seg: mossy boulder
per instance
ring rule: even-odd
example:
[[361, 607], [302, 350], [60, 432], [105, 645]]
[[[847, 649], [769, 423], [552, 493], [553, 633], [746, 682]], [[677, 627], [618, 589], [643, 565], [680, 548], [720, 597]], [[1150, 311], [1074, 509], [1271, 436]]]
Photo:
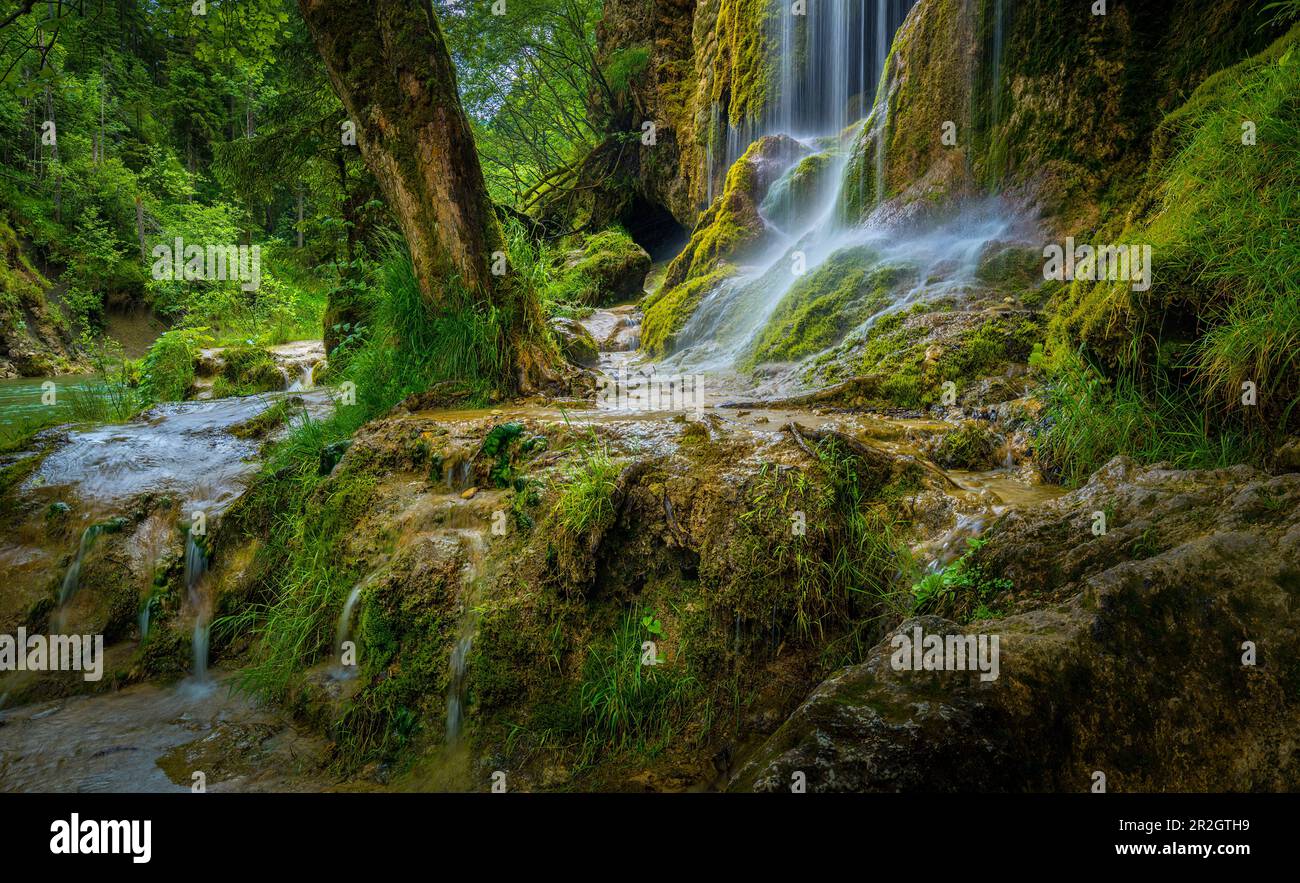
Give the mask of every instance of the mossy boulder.
[[813, 271], [798, 279], [776, 308], [746, 362], [749, 367], [764, 362], [793, 361], [821, 351], [840, 342], [848, 332], [889, 305], [899, 283], [913, 275], [907, 268], [882, 263], [871, 247], [858, 246], [836, 252]]
[[271, 353], [259, 347], [241, 344], [225, 348], [221, 354], [222, 365], [214, 386], [214, 394], [218, 396], [241, 396], [282, 389], [285, 385], [285, 378]]
[[[954, 310], [941, 305], [921, 302], [904, 311], [889, 312], [874, 320], [864, 333], [850, 335], [845, 341], [810, 360], [804, 370], [804, 380], [816, 384], [844, 384], [845, 404], [873, 407], [919, 408], [940, 404], [948, 382], [957, 399], [954, 404], [986, 407], [1001, 401], [1018, 398], [1027, 382], [1023, 367], [1044, 332], [1036, 312], [1003, 308]], [[1014, 379], [1009, 386], [981, 384], [987, 378]]]
[[640, 297], [652, 262], [648, 253], [636, 243], [625, 230], [612, 228], [586, 238], [581, 248], [569, 253], [546, 295], [547, 300], [595, 307], [606, 306]]
[[996, 455], [1002, 440], [982, 420], [967, 420], [951, 431], [942, 435], [930, 451], [929, 455], [934, 462], [946, 469], [981, 470], [992, 468], [996, 463]]
[[646, 352], [659, 356], [670, 351], [675, 337], [707, 293], [720, 282], [738, 271], [738, 266], [765, 241], [769, 231], [757, 207], [773, 183], [790, 165], [807, 152], [807, 148], [786, 135], [764, 137], [755, 141], [729, 171], [724, 191], [701, 217], [686, 247], [670, 264], [661, 288], [644, 303], [645, 316], [641, 345]]
[[550, 328], [566, 359], [579, 366], [590, 367], [596, 364], [599, 358], [598, 344], [587, 328], [577, 321], [572, 319], [558, 317], [551, 320]]
[[796, 229], [810, 222], [836, 184], [831, 175], [836, 166], [836, 155], [828, 150], [805, 157], [773, 183], [760, 206], [762, 213], [775, 224], [783, 229]]
[[667, 289], [712, 272], [723, 262], [740, 263], [764, 238], [767, 230], [758, 209], [769, 188], [792, 163], [808, 152], [806, 147], [784, 134], [757, 139], [730, 169], [722, 192], [699, 220], [688, 244], [670, 265], [662, 288]]

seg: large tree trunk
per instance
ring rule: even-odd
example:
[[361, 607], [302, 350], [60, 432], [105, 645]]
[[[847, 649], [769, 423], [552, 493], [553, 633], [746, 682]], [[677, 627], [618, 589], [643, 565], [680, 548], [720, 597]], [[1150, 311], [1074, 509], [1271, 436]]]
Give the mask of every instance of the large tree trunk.
[[493, 252], [503, 250], [501, 231], [489, 199], [469, 124], [461, 108], [452, 62], [429, 0], [299, 0], [299, 5], [334, 86], [351, 120], [356, 124], [358, 146], [376, 178], [407, 239], [416, 273], [432, 306], [439, 305], [447, 276], [458, 275], [467, 290], [488, 297], [495, 285], [489, 269]]
[[550, 375], [548, 350], [541, 343], [540, 313], [534, 293], [516, 285], [510, 274], [493, 276], [494, 253], [505, 251], [502, 232], [486, 187], [469, 124], [459, 100], [454, 68], [430, 0], [298, 0], [299, 7], [335, 89], [356, 129], [357, 143], [406, 239], [416, 275], [431, 311], [464, 309], [463, 300], [447, 296], [452, 276], [477, 304], [496, 306], [507, 324], [511, 352], [507, 354], [518, 387], [525, 392]]

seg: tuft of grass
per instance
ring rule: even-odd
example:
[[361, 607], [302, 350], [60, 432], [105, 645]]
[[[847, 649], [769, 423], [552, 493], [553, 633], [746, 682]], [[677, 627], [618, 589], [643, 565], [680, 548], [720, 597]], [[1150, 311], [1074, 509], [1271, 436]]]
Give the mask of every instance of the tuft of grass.
[[564, 473], [565, 488], [556, 502], [554, 511], [559, 525], [570, 536], [583, 537], [598, 527], [605, 527], [614, 516], [613, 495], [620, 468], [610, 456], [605, 442], [597, 438], [593, 431], [589, 441], [575, 443], [580, 456], [569, 464]]
[[671, 742], [698, 690], [699, 684], [688, 672], [681, 659], [662, 660], [657, 664], [644, 664], [644, 642], [657, 638], [646, 622], [647, 614], [638, 607], [625, 612], [607, 642], [599, 643], [590, 648], [583, 669], [582, 680], [577, 690], [583, 759], [588, 761], [604, 752], [629, 749], [653, 756]]
[[721, 581], [730, 587], [726, 597], [717, 599], [737, 616], [775, 633], [770, 640], [778, 641], [789, 635], [809, 645], [825, 641], [832, 635], [908, 609], [899, 596], [899, 577], [911, 566], [899, 536], [902, 525], [886, 487], [893, 477], [879, 474], [830, 437], [813, 448], [818, 461], [807, 471], [763, 467], [751, 491], [748, 510], [740, 516], [741, 536], [733, 543], [739, 575]]
[[209, 340], [202, 328], [176, 329], [164, 332], [150, 347], [141, 365], [142, 376], [140, 390], [146, 400], [152, 402], [170, 402], [183, 401], [194, 381], [195, 373], [194, 363], [200, 347]]
[[1127, 374], [1108, 381], [1076, 355], [1059, 367], [1053, 379], [1046, 413], [1048, 429], [1037, 438], [1037, 455], [1046, 475], [1068, 486], [1078, 486], [1113, 457], [1124, 454], [1143, 464], [1167, 462], [1177, 468], [1215, 468], [1256, 459], [1263, 454], [1264, 437], [1229, 427], [1212, 427], [1199, 404], [1187, 392], [1167, 382], [1156, 382], [1145, 389]]

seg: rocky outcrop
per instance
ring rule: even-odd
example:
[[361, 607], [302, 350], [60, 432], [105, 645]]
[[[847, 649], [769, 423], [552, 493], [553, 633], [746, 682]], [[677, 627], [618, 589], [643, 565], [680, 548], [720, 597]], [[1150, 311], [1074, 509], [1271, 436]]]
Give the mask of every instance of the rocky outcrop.
[[548, 298], [586, 306], [603, 307], [639, 298], [644, 292], [645, 281], [652, 264], [650, 255], [621, 228], [612, 228], [584, 238], [579, 247], [567, 252], [552, 284]]
[[[878, 103], [854, 151], [873, 173], [881, 139], [885, 147], [879, 182], [863, 179], [869, 196], [857, 208], [870, 212], [878, 200], [937, 201], [997, 189], [1017, 199], [1025, 209], [1039, 211], [1050, 228], [1061, 231], [1089, 230], [1116, 219], [1103, 211], [1132, 197], [1146, 170], [1153, 134], [1164, 115], [1176, 109], [1205, 77], [1268, 45], [1281, 31], [1248, 0], [1236, 0], [1207, 9], [1195, 4], [1111, 1], [1104, 15], [1094, 15], [1093, 4], [967, 2], [963, 0], [927, 0], [916, 5], [896, 36]], [[945, 130], [952, 133], [956, 144], [944, 142]]]
[[0, 218], [0, 378], [46, 376], [72, 372], [82, 366], [76, 364], [71, 334], [59, 309], [46, 299], [50, 284], [32, 264], [13, 229]]
[[[723, 181], [727, 128], [750, 124], [762, 114], [771, 80], [771, 34], [767, 24], [777, 7], [768, 0], [612, 0], [605, 4], [597, 31], [598, 60], [614, 93], [605, 128], [609, 134], [581, 163], [577, 178], [599, 183], [579, 194], [559, 189], [541, 213], [568, 215], [572, 225], [597, 229], [619, 222], [648, 247], [692, 228]], [[653, 138], [647, 138], [646, 124], [653, 124]]]
[[654, 355], [666, 353], [678, 332], [708, 292], [765, 242], [770, 230], [759, 212], [759, 206], [771, 186], [791, 164], [807, 153], [807, 149], [789, 136], [779, 135], [757, 139], [728, 172], [725, 188], [699, 220], [688, 243], [669, 266], [661, 289], [644, 303], [646, 314], [642, 341], [644, 350]]
[[[1103, 777], [1109, 791], [1294, 790], [1300, 783], [1294, 735], [1300, 722], [1295, 661], [1300, 650], [1300, 474], [1271, 477], [1246, 467], [1203, 472], [1147, 468], [1117, 458], [1080, 489], [1051, 504], [1010, 514], [991, 531], [980, 553], [981, 571], [1003, 581], [990, 604], [1012, 615], [965, 625], [929, 616], [904, 622], [859, 665], [841, 670], [816, 689], [734, 778], [735, 790], [781, 791], [802, 771], [810, 791], [981, 791], [1090, 790]], [[999, 636], [997, 679], [982, 679], [979, 671], [898, 670], [895, 665], [896, 635], [912, 636], [919, 627], [923, 634]]]

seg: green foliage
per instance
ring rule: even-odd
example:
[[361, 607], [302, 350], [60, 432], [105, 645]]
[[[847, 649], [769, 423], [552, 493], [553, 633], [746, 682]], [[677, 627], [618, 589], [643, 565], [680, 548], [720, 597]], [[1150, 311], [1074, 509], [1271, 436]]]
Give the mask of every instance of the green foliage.
[[645, 63], [635, 51], [616, 55], [603, 71], [597, 59], [596, 33], [602, 12], [601, 0], [509, 0], [509, 15], [493, 15], [493, 3], [456, 3], [439, 0], [437, 14], [456, 64], [461, 100], [471, 121], [490, 193], [499, 202], [527, 210], [555, 188], [573, 185], [576, 169], [588, 152], [605, 137], [604, 125], [627, 98], [620, 94]]
[[698, 682], [688, 673], [682, 660], [657, 660], [655, 664], [643, 664], [643, 642], [658, 636], [643, 620], [653, 620], [653, 614], [643, 615], [638, 608], [624, 613], [610, 639], [591, 646], [584, 664], [578, 694], [580, 711], [579, 726], [584, 758], [590, 759], [602, 752], [630, 749], [652, 756], [665, 748], [684, 722], [684, 718], [699, 688]]
[[[1145, 423], [1172, 424], [1180, 462], [1205, 462], [1205, 449], [1243, 432], [1268, 435], [1293, 425], [1300, 412], [1300, 375], [1296, 345], [1300, 338], [1300, 241], [1294, 223], [1300, 190], [1300, 27], [1295, 27], [1265, 52], [1209, 78], [1156, 131], [1146, 189], [1118, 240], [1152, 245], [1153, 284], [1148, 292], [1135, 292], [1126, 284], [1075, 282], [1053, 321], [1051, 361], [1068, 365], [1082, 341], [1092, 364], [1113, 381], [1116, 402], [1141, 398], [1150, 403]], [[1260, 395], [1255, 406], [1242, 406], [1245, 382], [1255, 383]], [[1247, 123], [1254, 128], [1255, 144], [1244, 143]], [[1143, 423], [1136, 404], [1127, 422]]]
[[408, 254], [402, 249], [391, 249], [381, 265], [378, 290], [371, 292], [370, 321], [363, 344], [347, 358], [340, 380], [350, 379], [356, 384], [357, 414], [379, 414], [407, 396], [446, 382], [454, 382], [470, 400], [485, 401], [500, 381], [506, 348], [499, 313], [476, 302], [453, 280], [447, 281], [439, 310], [431, 311], [419, 286]]
[[490, 477], [497, 487], [511, 487], [515, 479], [512, 457], [514, 445], [522, 436], [525, 427], [519, 423], [511, 422], [496, 426], [487, 435], [482, 446], [481, 453], [493, 459], [493, 464], [490, 470]]
[[631, 82], [642, 74], [648, 67], [650, 60], [650, 49], [645, 46], [629, 46], [616, 49], [605, 67], [604, 74], [606, 80], [614, 91], [621, 93], [627, 91]]
[[1267, 439], [1259, 435], [1207, 426], [1201, 406], [1181, 389], [1165, 381], [1142, 386], [1126, 375], [1109, 381], [1076, 356], [1059, 367], [1052, 380], [1045, 422], [1048, 428], [1037, 440], [1037, 452], [1043, 471], [1068, 485], [1079, 485], [1115, 455], [1128, 455], [1140, 463], [1168, 462], [1179, 468], [1214, 468], [1258, 458]]
[[174, 329], [163, 334], [152, 344], [142, 363], [142, 378], [140, 389], [146, 400], [152, 402], [172, 402], [184, 400], [195, 378], [195, 360], [201, 347], [210, 341], [203, 329]]
[[925, 574], [911, 589], [912, 609], [915, 614], [931, 613], [951, 617], [983, 619], [997, 615], [988, 605], [998, 596], [1011, 591], [1013, 586], [1009, 579], [992, 576], [980, 561], [979, 552], [988, 540], [967, 539], [967, 551], [956, 561], [945, 568]]

